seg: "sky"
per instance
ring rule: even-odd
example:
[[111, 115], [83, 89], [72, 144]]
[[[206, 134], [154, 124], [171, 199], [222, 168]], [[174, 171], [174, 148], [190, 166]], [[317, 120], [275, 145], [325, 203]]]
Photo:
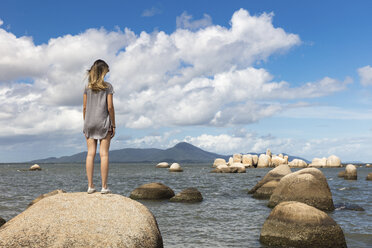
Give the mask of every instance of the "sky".
[[96, 59], [104, 59], [111, 68], [105, 79], [113, 85], [117, 132], [110, 149], [135, 148], [169, 148], [180, 142], [185, 141], [208, 151], [226, 155], [236, 153], [263, 153], [269, 148], [274, 154], [285, 153], [311, 160], [316, 157], [327, 157], [333, 154], [341, 158], [341, 162], [354, 161], [372, 162], [372, 64], [372, 1], [365, 0], [347, 1], [246, 0], [214, 1], [199, 0], [121, 1], [95, 1], [1, 0], [0, 16], [0, 163], [19, 162], [42, 158], [70, 155], [87, 150], [83, 131], [82, 103], [84, 86], [87, 82], [86, 72]]

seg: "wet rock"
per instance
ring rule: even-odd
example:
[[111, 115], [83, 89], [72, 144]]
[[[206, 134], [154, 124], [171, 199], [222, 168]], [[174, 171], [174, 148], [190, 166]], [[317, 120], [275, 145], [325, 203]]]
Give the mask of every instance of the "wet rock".
[[138, 202], [116, 194], [88, 194], [85, 192], [79, 192], [75, 193], [70, 193], [58, 194], [45, 198], [23, 212], [2, 226], [0, 233], [0, 247], [106, 247], [135, 247], [158, 248], [163, 247], [162, 237], [155, 218], [153, 215], [145, 206]]
[[338, 247], [340, 248], [347, 247], [343, 232], [339, 225], [329, 216], [326, 213], [304, 203], [291, 201], [287, 202], [283, 202], [276, 206], [271, 212], [269, 216], [264, 223], [261, 230], [260, 239], [262, 243], [271, 247]]
[[170, 165], [166, 162], [161, 162], [157, 164], [156, 167], [157, 168], [168, 168], [169, 166]]
[[281, 165], [269, 171], [263, 178], [263, 179], [258, 182], [248, 193], [251, 194], [255, 193], [260, 187], [269, 182], [275, 180], [273, 181], [278, 181], [283, 177], [291, 173], [291, 171], [288, 165]]
[[170, 166], [169, 171], [170, 172], [183, 172], [183, 170], [179, 164], [178, 163], [174, 163]]
[[350, 164], [348, 164], [345, 168], [345, 170], [344, 179], [349, 180], [357, 180], [357, 170], [355, 166], [356, 165]]
[[305, 203], [309, 205], [325, 211], [334, 211], [334, 206], [332, 196], [329, 186], [325, 177], [323, 173], [319, 169], [313, 168], [305, 168], [282, 177], [270, 198], [268, 206], [273, 207], [281, 202], [286, 201], [296, 201]]
[[252, 197], [258, 199], [269, 199], [272, 194], [274, 190], [277, 186], [279, 182], [275, 180], [271, 180], [263, 185], [255, 191]]
[[29, 203], [28, 207], [29, 207], [36, 203], [44, 198], [58, 194], [66, 193], [66, 191], [59, 189], [52, 191], [48, 193], [39, 195], [39, 196], [30, 203]]
[[169, 199], [175, 195], [173, 190], [167, 186], [161, 183], [148, 183], [150, 184], [146, 184], [142, 185], [131, 192], [130, 197], [131, 199], [140, 200], [138, 199], [147, 200], [158, 200]]
[[338, 173], [338, 177], [339, 177], [343, 178], [345, 175], [345, 171], [341, 171]]
[[361, 211], [365, 211], [365, 209], [360, 206], [356, 204], [342, 203], [339, 203], [335, 204], [335, 210], [344, 210]]
[[190, 203], [197, 202], [201, 202], [203, 199], [202, 195], [198, 189], [194, 188], [188, 188], [184, 190], [177, 194], [169, 200], [172, 202], [185, 202]]
[[40, 166], [37, 164], [32, 165], [29, 169], [31, 171], [38, 171], [42, 170]]
[[0, 227], [6, 223], [6, 219], [5, 221], [4, 219], [0, 217]]
[[220, 165], [226, 165], [226, 163], [225, 159], [220, 158], [216, 158], [213, 164], [214, 169], [215, 168]]
[[368, 176], [367, 174], [366, 180], [372, 180], [372, 173], [368, 173]]

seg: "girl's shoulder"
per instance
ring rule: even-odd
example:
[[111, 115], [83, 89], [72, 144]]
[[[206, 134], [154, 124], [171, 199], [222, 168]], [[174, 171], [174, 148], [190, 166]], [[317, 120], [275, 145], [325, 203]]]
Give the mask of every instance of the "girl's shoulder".
[[109, 94], [113, 94], [114, 92], [114, 90], [112, 84], [108, 82], [104, 82], [107, 84], [106, 92]]

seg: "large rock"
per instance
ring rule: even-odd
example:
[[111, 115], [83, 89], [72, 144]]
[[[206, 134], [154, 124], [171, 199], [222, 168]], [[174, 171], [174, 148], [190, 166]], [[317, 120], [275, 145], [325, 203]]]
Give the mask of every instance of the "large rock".
[[215, 168], [220, 165], [226, 165], [226, 163], [225, 159], [220, 158], [216, 158], [214, 162], [212, 167]]
[[315, 158], [313, 159], [311, 165], [310, 163], [309, 167], [313, 167], [317, 168], [326, 167], [327, 165], [327, 158], [323, 157], [324, 158]]
[[266, 199], [270, 198], [274, 190], [277, 186], [279, 182], [280, 181], [275, 180], [271, 180], [263, 185], [254, 192], [253, 197], [253, 198], [260, 199]]
[[40, 171], [41, 169], [41, 167], [37, 164], [32, 165], [29, 169], [31, 171]]
[[251, 189], [248, 193], [251, 194], [255, 193], [260, 187], [267, 183], [271, 181], [278, 181], [283, 177], [291, 173], [291, 171], [288, 165], [281, 165], [271, 170]]
[[351, 164], [348, 164], [345, 169], [344, 178], [344, 179], [351, 180], [357, 180], [357, 170], [355, 166], [356, 165]]
[[198, 189], [194, 188], [187, 188], [174, 196], [174, 197], [171, 198], [170, 201], [175, 202], [185, 202], [190, 203], [197, 202], [201, 202], [203, 199], [202, 195]]
[[290, 158], [286, 155], [283, 157], [285, 161], [285, 164], [288, 164], [288, 159]]
[[276, 167], [282, 164], [286, 164], [286, 160], [283, 158], [279, 156], [273, 155], [271, 159], [271, 162], [274, 167]]
[[308, 166], [306, 162], [304, 160], [300, 159], [293, 159], [292, 161], [287, 164], [291, 167], [298, 168], [304, 168]]
[[165, 162], [161, 162], [157, 164], [156, 167], [157, 168], [168, 168], [169, 167], [169, 163]]
[[366, 180], [372, 180], [372, 171], [370, 174], [369, 172], [366, 178]]
[[169, 171], [170, 172], [182, 172], [183, 170], [179, 164], [178, 163], [174, 163], [170, 166]]
[[231, 165], [234, 163], [233, 160], [233, 158], [231, 157], [229, 157], [229, 160], [227, 164], [230, 166]]
[[245, 173], [246, 171], [246, 167], [241, 163], [233, 163], [230, 167], [230, 172], [233, 173]]
[[253, 159], [251, 154], [246, 154], [242, 156], [242, 164], [246, 167], [253, 167]]
[[36, 203], [42, 199], [47, 197], [52, 196], [57, 194], [66, 193], [66, 191], [59, 189], [52, 191], [48, 193], [39, 195], [39, 196], [30, 203], [29, 203], [28, 207], [29, 207]]
[[334, 155], [332, 155], [327, 158], [326, 166], [329, 167], [341, 167], [341, 162], [340, 158]]
[[158, 200], [169, 199], [175, 195], [173, 190], [167, 186], [161, 183], [150, 183], [142, 185], [131, 192], [130, 197], [130, 198], [138, 200], [138, 199], [149, 200]]
[[323, 173], [319, 169], [313, 168], [305, 168], [287, 175], [282, 178], [270, 198], [268, 206], [273, 207], [281, 202], [286, 201], [295, 201], [302, 202], [322, 210], [329, 211], [334, 211], [334, 206], [332, 196], [329, 186], [325, 177]]
[[0, 218], [0, 227], [6, 223], [6, 220], [1, 217]]
[[271, 247], [331, 247], [338, 247], [340, 248], [347, 247], [343, 232], [339, 225], [329, 216], [326, 213], [304, 203], [290, 201], [288, 202], [283, 202], [276, 206], [271, 212], [269, 216], [264, 223], [261, 230], [260, 239], [262, 243]]
[[230, 167], [226, 165], [222, 165], [224, 164], [217, 166], [216, 170], [213, 172], [222, 173], [230, 173]]
[[271, 157], [265, 154], [261, 154], [259, 157], [258, 161], [257, 168], [263, 168], [271, 166]]
[[252, 155], [253, 165], [255, 167], [257, 167], [258, 161], [258, 155]]
[[272, 155], [272, 153], [270, 149], [267, 149], [266, 154], [267, 156], [271, 157]]
[[242, 161], [242, 155], [240, 154], [234, 154], [233, 157], [233, 163], [241, 163]]
[[43, 199], [32, 206], [5, 224], [0, 230], [0, 247], [106, 247], [145, 247], [150, 248], [163, 247], [163, 241], [155, 218], [152, 214], [145, 206], [138, 202], [122, 196], [114, 194], [88, 194], [84, 192], [66, 193], [54, 195]]

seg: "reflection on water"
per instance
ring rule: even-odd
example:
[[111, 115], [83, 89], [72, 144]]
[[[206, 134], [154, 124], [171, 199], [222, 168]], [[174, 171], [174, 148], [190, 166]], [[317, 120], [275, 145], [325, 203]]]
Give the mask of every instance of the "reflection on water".
[[[196, 165], [188, 164], [182, 165], [184, 172], [180, 173], [170, 173], [165, 169], [156, 169], [154, 165], [146, 164], [112, 164], [110, 168], [109, 185], [113, 192], [127, 197], [133, 189], [145, 183], [154, 182], [161, 182], [172, 188], [177, 193], [188, 187], [197, 187], [202, 194], [205, 201], [195, 204], [173, 203], [165, 201], [140, 201], [152, 211], [158, 222], [163, 238], [165, 247], [262, 247], [258, 240], [261, 228], [270, 211], [266, 205], [268, 200], [259, 200], [251, 198], [246, 192], [270, 170], [268, 169], [248, 169], [246, 174], [221, 174], [209, 173], [211, 165]], [[80, 191], [86, 191], [87, 185], [85, 174], [85, 166], [81, 164], [53, 164], [41, 165], [44, 170], [35, 172], [23, 171], [18, 171], [31, 165], [20, 164], [8, 165], [3, 163], [0, 167], [0, 216], [8, 220], [23, 211], [31, 201], [39, 195], [59, 188], [69, 192]], [[343, 168], [331, 169], [322, 169], [325, 174], [332, 192], [334, 203], [351, 203], [363, 207], [366, 211], [353, 211], [349, 210], [335, 211], [329, 214], [342, 227], [349, 247], [369, 247], [372, 241], [372, 194], [369, 189], [372, 182], [364, 180], [372, 168], [358, 168], [358, 181], [349, 181], [337, 177], [338, 172]], [[99, 166], [95, 166], [95, 186], [100, 187]]]

